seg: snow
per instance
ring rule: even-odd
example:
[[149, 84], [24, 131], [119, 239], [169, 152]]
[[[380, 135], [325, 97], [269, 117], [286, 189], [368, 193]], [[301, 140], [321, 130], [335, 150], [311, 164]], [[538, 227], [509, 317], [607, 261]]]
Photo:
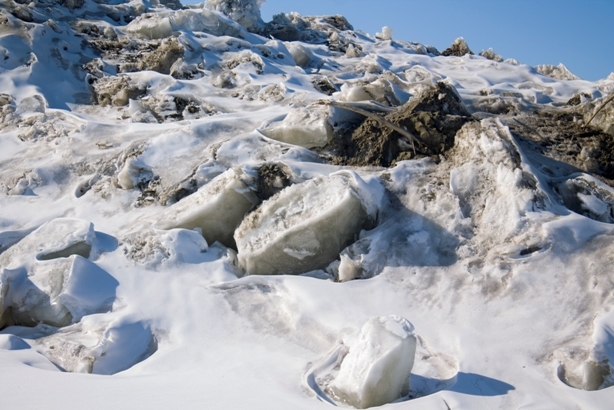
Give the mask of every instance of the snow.
[[[585, 124], [614, 91], [612, 78], [591, 82], [575, 77], [562, 66], [532, 67], [490, 52], [445, 56], [424, 45], [394, 38], [388, 29], [375, 37], [355, 29], [341, 16], [305, 17], [292, 12], [276, 18], [276, 26], [262, 21], [256, 0], [213, 1], [175, 11], [171, 2], [85, 0], [64, 5], [54, 1], [10, 4], [0, 9], [0, 408], [207, 408], [324, 409], [331, 405], [409, 409], [609, 408], [614, 399], [614, 275], [614, 195], [609, 157], [614, 103], [606, 104], [589, 125]], [[446, 151], [415, 157], [409, 143], [388, 168], [371, 164], [347, 165], [338, 150], [351, 148], [353, 127], [363, 121], [362, 115], [318, 102], [332, 100], [386, 116], [442, 80], [454, 88], [472, 115]], [[438, 124], [425, 121], [423, 135]]]

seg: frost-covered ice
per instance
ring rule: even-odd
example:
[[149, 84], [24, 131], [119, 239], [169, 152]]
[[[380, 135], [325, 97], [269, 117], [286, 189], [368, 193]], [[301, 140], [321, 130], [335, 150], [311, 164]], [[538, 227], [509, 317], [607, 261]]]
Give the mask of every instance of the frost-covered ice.
[[576, 77], [562, 65], [532, 67], [487, 49], [476, 55], [461, 37], [444, 50], [397, 38], [388, 26], [371, 36], [339, 15], [303, 16], [293, 12], [277, 14], [270, 23], [262, 20], [259, 0], [212, 0], [185, 8], [176, 1], [0, 0], [0, 387], [0, 408], [209, 408], [324, 409], [331, 405], [412, 409], [515, 409], [519, 408], [606, 409], [614, 402], [614, 275], [614, 142], [614, 76], [591, 83]]

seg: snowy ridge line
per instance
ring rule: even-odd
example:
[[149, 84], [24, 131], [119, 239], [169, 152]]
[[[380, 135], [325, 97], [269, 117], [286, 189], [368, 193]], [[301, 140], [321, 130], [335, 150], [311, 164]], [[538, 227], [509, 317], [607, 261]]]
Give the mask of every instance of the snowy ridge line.
[[[563, 65], [531, 67], [487, 50], [475, 55], [463, 38], [456, 39], [446, 51], [396, 38], [390, 26], [373, 36], [354, 28], [343, 16], [307, 16], [282, 12], [266, 23], [260, 16], [261, 0], [213, 0], [187, 7], [174, 0], [0, 0], [0, 367], [0, 408], [216, 408], [317, 409], [326, 407], [436, 409], [520, 408], [605, 409], [614, 401], [614, 273], [614, 75], [592, 83], [578, 78]], [[23, 389], [38, 391], [24, 400]]]

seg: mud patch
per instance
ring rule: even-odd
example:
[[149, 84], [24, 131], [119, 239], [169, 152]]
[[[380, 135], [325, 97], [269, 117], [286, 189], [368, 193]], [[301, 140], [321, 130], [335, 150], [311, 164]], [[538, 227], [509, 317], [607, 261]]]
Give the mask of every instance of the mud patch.
[[367, 118], [355, 129], [340, 130], [333, 141], [333, 163], [345, 165], [365, 166], [369, 165], [389, 167], [394, 165], [397, 161], [441, 154], [453, 147], [455, 134], [466, 123], [471, 120], [471, 116], [457, 94], [453, 87], [443, 82], [439, 82], [385, 117], [385, 119], [403, 128], [420, 139], [425, 144], [421, 145], [414, 144], [405, 137], [380, 122]]

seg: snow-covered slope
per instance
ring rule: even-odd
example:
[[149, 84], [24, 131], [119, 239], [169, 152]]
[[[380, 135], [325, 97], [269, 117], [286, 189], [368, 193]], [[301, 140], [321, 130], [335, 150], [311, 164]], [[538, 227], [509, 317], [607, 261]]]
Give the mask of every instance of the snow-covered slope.
[[215, 0], [189, 9], [174, 1], [68, 0], [0, 1], [0, 408], [183, 408], [308, 409], [344, 406], [414, 409], [609, 408], [614, 401], [614, 159], [613, 76], [595, 83], [578, 79], [562, 65], [533, 67], [501, 58], [491, 50], [475, 56], [461, 38], [445, 51], [395, 38], [388, 27], [375, 37], [354, 29], [343, 16], [304, 17], [292, 12], [261, 21], [258, 0]]

